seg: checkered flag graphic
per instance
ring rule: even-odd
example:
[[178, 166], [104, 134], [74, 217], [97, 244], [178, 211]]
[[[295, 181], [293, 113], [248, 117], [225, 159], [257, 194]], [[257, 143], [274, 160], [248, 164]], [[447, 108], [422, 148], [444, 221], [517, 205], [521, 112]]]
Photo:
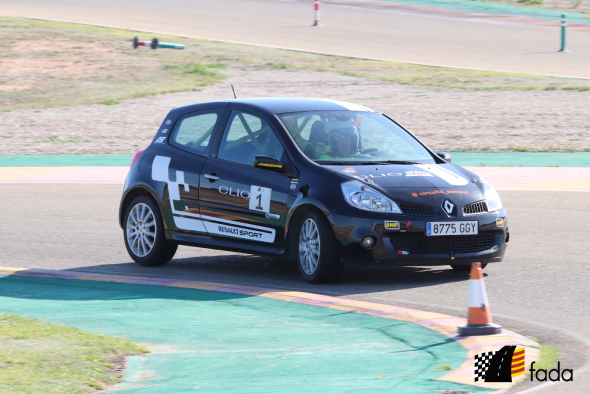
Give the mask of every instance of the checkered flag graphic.
[[490, 365], [491, 360], [498, 351], [491, 351], [486, 353], [476, 354], [475, 357], [474, 369], [475, 377], [475, 382], [485, 379], [486, 374]]

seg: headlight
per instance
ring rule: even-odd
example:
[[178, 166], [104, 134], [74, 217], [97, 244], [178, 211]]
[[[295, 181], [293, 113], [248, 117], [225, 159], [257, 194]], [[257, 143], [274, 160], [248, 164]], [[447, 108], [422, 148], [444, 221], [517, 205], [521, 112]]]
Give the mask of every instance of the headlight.
[[491, 212], [499, 210], [502, 208], [502, 205], [500, 197], [495, 189], [488, 183], [484, 180], [480, 178], [485, 186], [485, 194], [488, 211]]
[[341, 184], [341, 188], [345, 199], [350, 205], [356, 208], [369, 211], [392, 213], [402, 213], [401, 211], [395, 202], [377, 191], [359, 182], [346, 182]]

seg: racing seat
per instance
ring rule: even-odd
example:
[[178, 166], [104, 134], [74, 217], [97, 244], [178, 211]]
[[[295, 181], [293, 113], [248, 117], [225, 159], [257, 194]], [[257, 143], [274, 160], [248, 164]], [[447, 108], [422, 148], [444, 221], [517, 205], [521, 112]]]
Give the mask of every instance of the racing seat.
[[314, 155], [312, 156], [316, 159], [330, 151], [330, 142], [327, 134], [324, 129], [324, 123], [321, 121], [315, 121], [312, 125], [310, 131], [310, 136], [309, 141], [313, 149]]

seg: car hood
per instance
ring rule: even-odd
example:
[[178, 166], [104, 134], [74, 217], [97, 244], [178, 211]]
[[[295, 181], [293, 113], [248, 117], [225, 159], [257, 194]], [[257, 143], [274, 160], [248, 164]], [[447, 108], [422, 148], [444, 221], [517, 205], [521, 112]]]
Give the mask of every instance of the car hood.
[[423, 197], [424, 201], [434, 199], [439, 199], [441, 195], [452, 195], [464, 201], [475, 201], [484, 198], [484, 188], [479, 178], [463, 168], [449, 163], [440, 164], [394, 165], [324, 166], [335, 172], [342, 173], [359, 180], [371, 180], [373, 184], [385, 189], [388, 195], [394, 198], [402, 196], [413, 200], [417, 197]]

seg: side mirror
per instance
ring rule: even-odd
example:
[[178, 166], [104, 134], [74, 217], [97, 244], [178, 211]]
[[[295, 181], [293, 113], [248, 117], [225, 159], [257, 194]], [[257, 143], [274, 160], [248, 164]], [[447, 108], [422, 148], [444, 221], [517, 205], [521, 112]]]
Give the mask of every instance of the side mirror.
[[268, 155], [257, 155], [254, 160], [253, 164], [255, 168], [259, 168], [262, 169], [276, 172], [281, 173], [286, 173], [289, 166], [284, 163], [279, 162], [274, 156]]
[[450, 153], [442, 152], [436, 152], [437, 155], [441, 158], [447, 162], [451, 163], [451, 155]]

